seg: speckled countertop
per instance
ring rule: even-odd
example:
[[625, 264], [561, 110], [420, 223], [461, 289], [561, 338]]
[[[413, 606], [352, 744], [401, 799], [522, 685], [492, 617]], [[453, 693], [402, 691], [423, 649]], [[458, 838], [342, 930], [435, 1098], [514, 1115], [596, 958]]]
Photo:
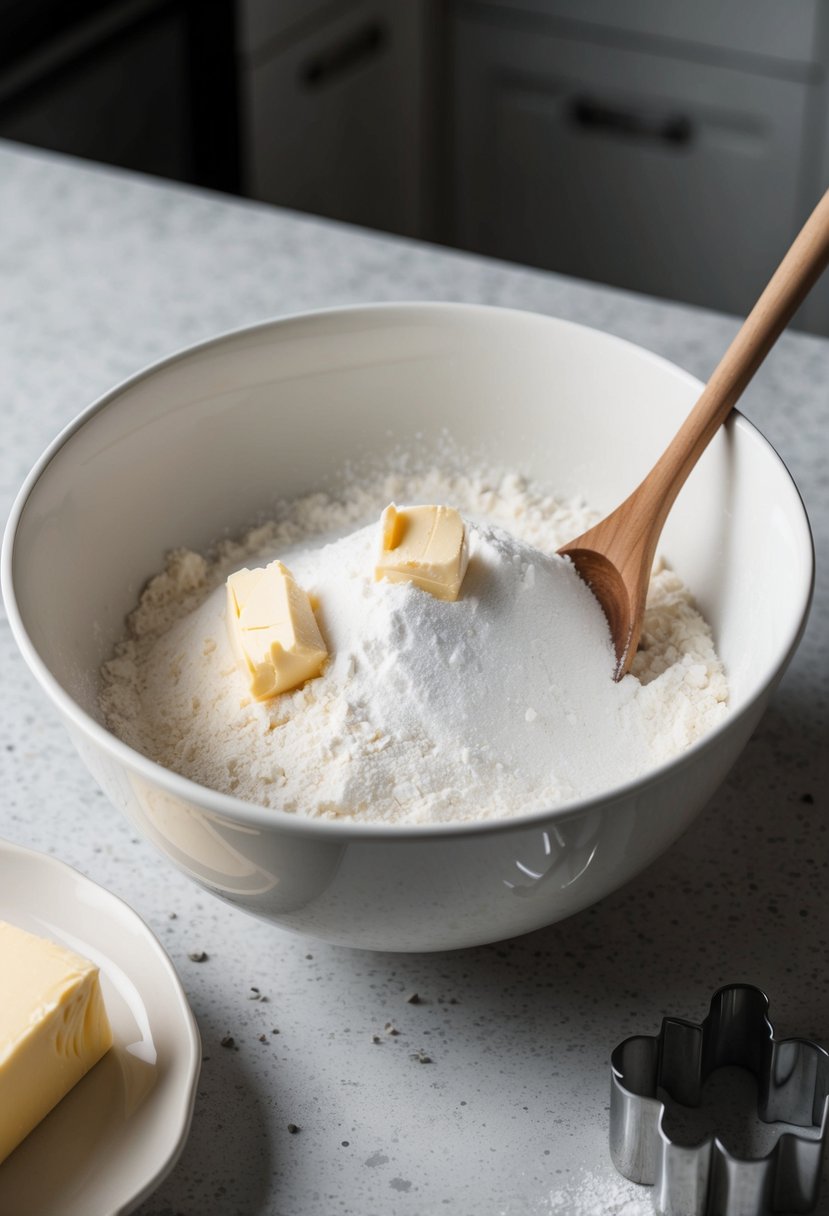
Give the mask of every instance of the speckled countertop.
[[[130, 902], [158, 935], [177, 967], [202, 1032], [205, 1056], [190, 1140], [178, 1166], [140, 1210], [143, 1215], [424, 1216], [449, 1210], [464, 1216], [648, 1212], [647, 1193], [615, 1176], [607, 1154], [608, 1052], [625, 1034], [656, 1031], [663, 1013], [700, 1018], [715, 987], [734, 980], [750, 980], [769, 992], [777, 1030], [829, 1042], [829, 770], [829, 574], [829, 341], [790, 333], [782, 339], [741, 404], [781, 453], [800, 487], [813, 524], [819, 561], [816, 597], [806, 637], [767, 714], [727, 782], [685, 837], [636, 881], [579, 916], [521, 939], [470, 951], [424, 957], [357, 953], [291, 937], [210, 899], [158, 857], [105, 802], [0, 623], [2, 671], [0, 837], [57, 855]], [[456, 299], [522, 307], [586, 322], [646, 345], [704, 379], [736, 329], [734, 319], [168, 185], [0, 144], [0, 496], [3, 518], [24, 475], [52, 436], [97, 395], [141, 366], [226, 328], [319, 306], [392, 299]], [[393, 1019], [401, 1034], [374, 1044], [371, 1035]], [[829, 1213], [829, 1171], [824, 1170], [822, 1213]], [[432, 1057], [428, 1066], [410, 1058], [420, 1048]], [[268, 1002], [248, 1000], [253, 985]], [[238, 1050], [219, 1046], [230, 1033]]]

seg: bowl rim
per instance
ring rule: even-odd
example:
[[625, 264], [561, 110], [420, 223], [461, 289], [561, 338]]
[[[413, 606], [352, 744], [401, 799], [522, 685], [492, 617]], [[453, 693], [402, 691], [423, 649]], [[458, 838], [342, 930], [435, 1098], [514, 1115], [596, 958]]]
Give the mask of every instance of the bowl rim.
[[448, 301], [406, 300], [343, 305], [282, 315], [223, 331], [147, 364], [100, 395], [59, 431], [31, 468], [15, 498], [5, 528], [0, 559], [0, 584], [12, 635], [30, 671], [66, 721], [121, 766], [171, 795], [218, 819], [235, 824], [275, 829], [292, 835], [328, 838], [333, 841], [354, 839], [395, 841], [493, 835], [582, 815], [598, 807], [607, 808], [695, 763], [699, 754], [714, 745], [722, 735], [735, 729], [782, 677], [805, 630], [814, 589], [815, 575], [814, 539], [803, 499], [787, 464], [759, 428], [734, 407], [725, 427], [739, 430], [769, 451], [785, 473], [801, 507], [804, 549], [808, 568], [799, 590], [797, 612], [780, 658], [742, 708], [732, 713], [679, 754], [612, 789], [515, 816], [441, 822], [401, 823], [317, 818], [249, 802], [202, 785], [167, 768], [125, 743], [83, 709], [56, 679], [34, 645], [23, 622], [14, 587], [13, 568], [18, 527], [29, 500], [48, 466], [73, 436], [126, 391], [164, 369], [198, 354], [255, 334], [296, 324], [361, 314], [451, 313], [457, 320], [467, 315], [505, 316], [518, 323], [541, 322], [589, 333], [612, 345], [633, 350], [644, 361], [661, 367], [700, 392], [703, 382], [672, 361], [625, 338], [557, 315], [497, 305]]

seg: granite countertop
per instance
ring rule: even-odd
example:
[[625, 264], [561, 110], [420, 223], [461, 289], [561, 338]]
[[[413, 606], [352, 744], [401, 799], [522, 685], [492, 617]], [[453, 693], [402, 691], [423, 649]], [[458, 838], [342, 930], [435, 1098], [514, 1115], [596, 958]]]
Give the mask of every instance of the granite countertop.
[[[829, 341], [790, 332], [780, 341], [740, 406], [779, 450], [803, 493], [819, 555], [816, 597], [805, 639], [753, 738], [728, 780], [688, 833], [644, 874], [598, 905], [552, 928], [490, 947], [439, 955], [399, 956], [355, 952], [293, 937], [209, 898], [157, 855], [103, 799], [17, 652], [4, 617], [0, 626], [2, 759], [0, 837], [58, 856], [128, 901], [159, 936], [178, 970], [200, 1027], [205, 1054], [190, 1140], [177, 1167], [140, 1209], [142, 1216], [267, 1213], [271, 1216], [426, 1216], [448, 1210], [466, 1215], [647, 1213], [649, 1194], [616, 1176], [607, 1153], [608, 1052], [626, 1034], [655, 1032], [664, 1013], [699, 1019], [718, 985], [744, 979], [768, 991], [777, 1032], [829, 1041], [828, 730], [829, 543]], [[3, 519], [22, 479], [47, 442], [90, 401], [141, 366], [222, 330], [314, 307], [379, 300], [452, 299], [520, 307], [574, 319], [632, 339], [705, 379], [737, 327], [736, 319], [411, 242], [0, 144], [0, 375], [3, 427], [0, 480]], [[391, 1019], [401, 1028], [397, 1041], [373, 1044], [371, 1035]], [[428, 1068], [412, 1061], [409, 1053], [425, 1047], [433, 1058]], [[829, 1213], [829, 1170], [825, 1166], [821, 1213]], [[253, 985], [269, 997], [267, 1004], [247, 1000]], [[230, 1033], [239, 1050], [224, 1051], [219, 1041]]]

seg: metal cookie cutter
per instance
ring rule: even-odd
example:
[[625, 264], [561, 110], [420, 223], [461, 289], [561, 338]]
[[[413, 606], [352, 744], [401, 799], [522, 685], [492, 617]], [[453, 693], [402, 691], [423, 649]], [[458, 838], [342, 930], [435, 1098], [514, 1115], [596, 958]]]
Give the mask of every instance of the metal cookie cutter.
[[[659, 1216], [768, 1216], [775, 1213], [811, 1213], [817, 1201], [822, 1157], [829, 1121], [829, 1053], [815, 1043], [802, 1039], [775, 1040], [765, 994], [754, 986], [742, 984], [723, 987], [712, 996], [709, 1012], [701, 1025], [676, 1018], [664, 1017], [659, 1035], [630, 1037], [617, 1046], [611, 1057], [610, 1151], [615, 1166], [629, 1180], [654, 1186], [654, 1207]], [[758, 1087], [758, 1115], [765, 1123], [779, 1122], [820, 1129], [817, 1138], [784, 1131], [767, 1156], [746, 1160], [736, 1158], [716, 1136], [708, 1136], [695, 1147], [672, 1142], [662, 1128], [665, 1106], [656, 1093], [661, 1088], [676, 1102], [692, 1107], [700, 1103], [704, 1082], [714, 1070], [725, 1065], [740, 1066], [754, 1074]]]

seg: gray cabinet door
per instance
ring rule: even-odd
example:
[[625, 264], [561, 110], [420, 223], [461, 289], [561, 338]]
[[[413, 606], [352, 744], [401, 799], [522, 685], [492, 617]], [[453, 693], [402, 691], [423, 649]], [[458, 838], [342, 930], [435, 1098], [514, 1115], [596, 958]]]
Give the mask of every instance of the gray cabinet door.
[[421, 220], [421, 185], [424, 174], [421, 120], [423, 102], [422, 5], [394, 0], [356, 0], [290, 41], [259, 53], [243, 67], [242, 110], [245, 121], [245, 185], [254, 198], [370, 226], [416, 234]]
[[464, 247], [642, 291], [738, 312], [748, 310], [802, 219], [800, 191], [811, 83], [634, 47], [567, 38], [525, 26], [499, 24], [468, 14], [456, 17], [454, 32], [455, 99], [454, 104], [453, 239]]

